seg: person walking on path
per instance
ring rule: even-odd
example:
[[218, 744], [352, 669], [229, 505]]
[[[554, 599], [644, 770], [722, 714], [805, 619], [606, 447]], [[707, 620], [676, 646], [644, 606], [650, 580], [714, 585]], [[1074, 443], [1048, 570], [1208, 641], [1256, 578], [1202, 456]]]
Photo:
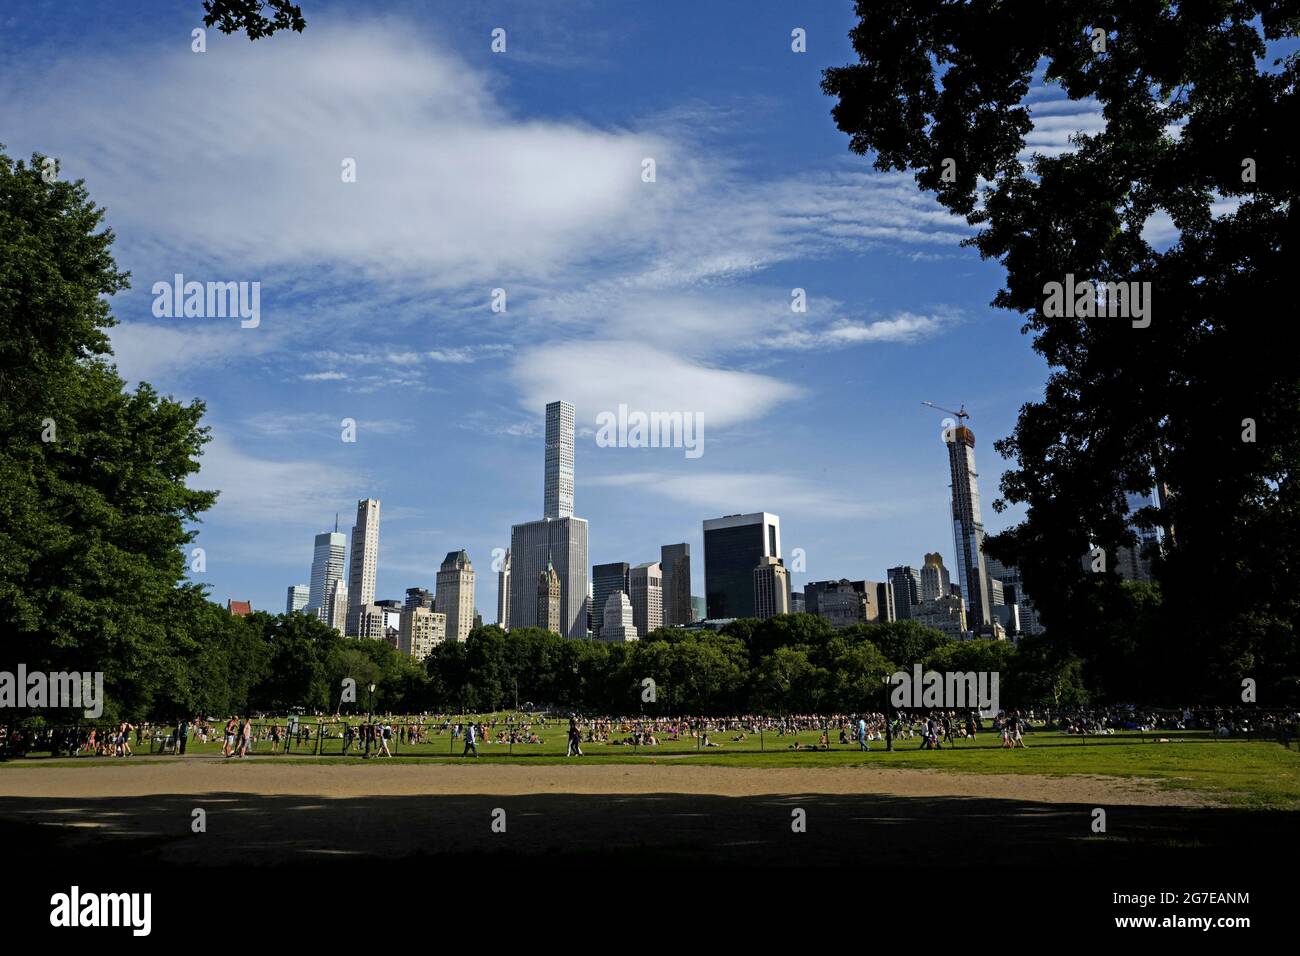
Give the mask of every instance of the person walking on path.
[[474, 758], [480, 757], [477, 746], [477, 731], [474, 724], [471, 722], [466, 724], [465, 729], [465, 746], [462, 756], [468, 756], [472, 750]]
[[568, 748], [566, 756], [570, 757], [577, 756], [584, 756], [580, 746], [580, 734], [576, 720], [576, 716], [571, 716], [569, 725], [568, 736]]

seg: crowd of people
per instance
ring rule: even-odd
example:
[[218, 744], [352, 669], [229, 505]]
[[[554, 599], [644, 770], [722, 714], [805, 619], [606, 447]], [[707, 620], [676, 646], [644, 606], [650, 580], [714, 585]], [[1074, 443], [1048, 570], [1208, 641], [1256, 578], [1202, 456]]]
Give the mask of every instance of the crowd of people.
[[1003, 749], [1024, 748], [1027, 733], [1055, 730], [1070, 736], [1110, 735], [1136, 731], [1162, 739], [1162, 735], [1186, 731], [1209, 732], [1215, 736], [1290, 740], [1300, 735], [1300, 712], [1294, 709], [1261, 709], [1257, 707], [1194, 707], [1172, 710], [1110, 704], [1106, 706], [1009, 710], [987, 719], [969, 710], [893, 710], [889, 713], [703, 716], [589, 715], [510, 712], [470, 721], [451, 714], [352, 717], [339, 715], [194, 717], [171, 724], [119, 721], [108, 725], [52, 727], [35, 730], [0, 725], [0, 757], [47, 751], [58, 756], [129, 757], [140, 751], [185, 755], [190, 739], [203, 744], [219, 741], [224, 758], [241, 759], [252, 753], [315, 752], [381, 758], [407, 748], [428, 751], [439, 738], [449, 738], [447, 752], [478, 756], [482, 747], [543, 747], [551, 727], [565, 731], [568, 757], [583, 756], [583, 746], [649, 748], [688, 741], [700, 749], [752, 744], [754, 736], [775, 749], [826, 751], [836, 745], [869, 752], [875, 744], [893, 748], [904, 745], [933, 750], [948, 749], [991, 730]]

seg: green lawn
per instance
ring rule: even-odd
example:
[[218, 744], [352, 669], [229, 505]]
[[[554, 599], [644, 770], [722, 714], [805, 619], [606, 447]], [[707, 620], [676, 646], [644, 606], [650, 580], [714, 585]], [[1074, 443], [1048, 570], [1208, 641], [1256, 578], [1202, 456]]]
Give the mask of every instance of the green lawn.
[[[660, 746], [635, 748], [616, 744], [583, 743], [584, 758], [565, 758], [565, 726], [554, 724], [540, 731], [545, 743], [508, 746], [488, 741], [479, 745], [482, 762], [527, 761], [534, 764], [671, 762], [677, 765], [705, 764], [738, 767], [848, 767], [861, 766], [950, 770], [971, 773], [1026, 773], [1056, 775], [1096, 775], [1154, 779], [1162, 786], [1206, 791], [1230, 803], [1259, 808], [1300, 809], [1300, 752], [1266, 741], [1216, 740], [1202, 732], [1172, 733], [1169, 743], [1152, 743], [1152, 736], [1129, 733], [1080, 739], [1051, 732], [1030, 733], [1024, 750], [1004, 751], [993, 733], [982, 734], [977, 741], [960, 740], [952, 750], [920, 751], [917, 738], [897, 740], [894, 753], [885, 752], [883, 742], [871, 742], [871, 753], [861, 754], [855, 745], [838, 745], [838, 732], [831, 733], [831, 751], [791, 751], [795, 739], [806, 746], [817, 743], [816, 731], [784, 736], [765, 733], [734, 742], [732, 733], [710, 735], [718, 747], [700, 748], [694, 739], [664, 740]], [[448, 734], [431, 734], [426, 744], [412, 745], [390, 742], [396, 763], [437, 763], [462, 759], [463, 741]], [[367, 762], [359, 756], [269, 755], [270, 741], [257, 741], [252, 764], [268, 766], [284, 761], [330, 764]], [[112, 759], [49, 759], [14, 760], [0, 766], [100, 766], [120, 763]], [[218, 756], [221, 745], [189, 742], [189, 756]], [[341, 741], [327, 740], [326, 753], [341, 753]], [[148, 756], [147, 743], [133, 760], [174, 759]]]

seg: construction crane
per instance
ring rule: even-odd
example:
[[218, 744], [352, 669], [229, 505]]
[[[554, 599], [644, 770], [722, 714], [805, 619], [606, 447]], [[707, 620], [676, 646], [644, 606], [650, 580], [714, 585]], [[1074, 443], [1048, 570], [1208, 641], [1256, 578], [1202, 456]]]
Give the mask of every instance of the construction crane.
[[928, 401], [923, 401], [922, 404], [940, 411], [945, 412], [956, 417], [958, 426], [963, 426], [963, 420], [972, 417], [964, 410], [964, 404], [961, 405], [960, 410], [956, 411], [942, 407]]

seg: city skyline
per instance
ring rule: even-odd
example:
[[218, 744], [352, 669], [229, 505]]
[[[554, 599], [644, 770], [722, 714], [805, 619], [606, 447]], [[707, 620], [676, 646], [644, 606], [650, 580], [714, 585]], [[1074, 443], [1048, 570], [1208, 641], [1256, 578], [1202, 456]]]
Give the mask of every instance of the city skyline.
[[[602, 636], [604, 607], [611, 595], [621, 592], [630, 598], [640, 635], [674, 622], [669, 619], [669, 581], [672, 564], [689, 569], [690, 543], [660, 546], [661, 561], [632, 564], [626, 561], [576, 567], [565, 585], [561, 613], [560, 576], [551, 557], [555, 549], [586, 552], [586, 520], [574, 516], [575, 472], [572, 453], [574, 426], [570, 403], [559, 399], [545, 405], [544, 504], [548, 517], [512, 527], [512, 546], [493, 558], [498, 582], [511, 578], [511, 551], [527, 541], [538, 571], [531, 609], [508, 613], [513, 600], [524, 608], [532, 578], [520, 576], [503, 604], [498, 583], [496, 623], [508, 627], [547, 626], [562, 618], [558, 631], [571, 637], [583, 637], [578, 621], [585, 606], [594, 640]], [[711, 586], [719, 612], [707, 617], [762, 616], [794, 610], [794, 596], [827, 585], [852, 583], [844, 576], [796, 587], [781, 553], [780, 516], [768, 511], [705, 519], [702, 524], [705, 596], [687, 595], [691, 602], [702, 598], [707, 610]], [[952, 584], [961, 599], [957, 608], [969, 622], [957, 630], [984, 631], [996, 622], [993, 607], [1005, 603], [1001, 583], [985, 566], [973, 432], [946, 419], [943, 433], [952, 478], [950, 502], [956, 547], [968, 541], [977, 547], [980, 594], [973, 602], [959, 581]], [[907, 565], [886, 568], [883, 582], [863, 581], [862, 620], [906, 620], [916, 611], [918, 602], [949, 596], [947, 572], [940, 552], [925, 552], [921, 571]], [[464, 640], [470, 629], [468, 620], [479, 613], [472, 563], [465, 548], [447, 553], [435, 577], [439, 585], [431, 592], [415, 584], [404, 589], [407, 609], [428, 599], [448, 623], [447, 639]], [[377, 572], [379, 500], [363, 498], [357, 502], [357, 522], [352, 533], [353, 550], [347, 556], [353, 580], [359, 577], [363, 565], [370, 580]], [[345, 536], [338, 532], [318, 534], [311, 578], [315, 580], [343, 559], [336, 544]], [[1011, 582], [1013, 597], [1019, 588], [1019, 573], [989, 559]], [[784, 598], [773, 595], [772, 568], [784, 586]], [[715, 554], [714, 585], [710, 585], [707, 558], [711, 548]], [[916, 600], [894, 600], [898, 583]], [[570, 527], [580, 528], [580, 541], [567, 541]], [[720, 610], [737, 604], [736, 594], [746, 606], [734, 613]], [[548, 608], [544, 595], [554, 588], [555, 606]], [[757, 538], [740, 540], [748, 528], [757, 528]], [[288, 585], [289, 606], [300, 585]], [[576, 608], [568, 594], [586, 595]], [[818, 614], [815, 591], [807, 609]], [[363, 606], [376, 601], [373, 590]], [[757, 562], [747, 573], [744, 569], [753, 558]], [[357, 603], [348, 595], [349, 609]]]
[[[707, 9], [689, 36], [606, 9], [553, 17], [560, 28], [582, 38], [583, 56], [529, 33], [537, 19], [520, 3], [458, 20], [413, 3], [384, 21], [322, 3], [308, 32], [270, 61], [252, 56], [246, 40], [212, 35], [207, 55], [169, 49], [161, 37], [188, 34], [191, 19], [177, 11], [88, 11], [71, 29], [5, 48], [7, 68], [37, 80], [12, 90], [5, 142], [12, 151], [48, 150], [106, 206], [121, 265], [137, 278], [111, 302], [120, 324], [110, 331], [120, 371], [180, 397], [203, 396], [213, 437], [190, 484], [222, 492], [197, 529], [213, 600], [251, 599], [256, 607], [281, 608], [287, 584], [303, 581], [304, 539], [367, 496], [385, 501], [376, 594], [396, 596], [413, 584], [432, 588], [441, 556], [463, 546], [476, 563], [478, 608], [490, 619], [497, 600], [493, 551], [508, 548], [510, 525], [537, 514], [534, 451], [545, 404], [562, 395], [574, 405], [578, 512], [591, 523], [589, 563], [654, 561], [667, 541], [693, 545], [691, 595], [703, 595], [701, 519], [764, 509], [782, 515], [789, 545], [807, 553], [806, 571], [791, 570], [792, 586], [832, 577], [872, 580], [937, 548], [955, 569], [938, 419], [918, 402], [966, 403], [984, 439], [980, 464], [989, 496], [1002, 468], [991, 441], [1011, 431], [1019, 405], [1041, 394], [1045, 366], [1019, 332], [1019, 319], [989, 307], [1002, 273], [958, 241], [970, 232], [904, 176], [873, 172], [848, 155], [819, 87], [820, 68], [849, 60], [850, 8], [800, 10], [809, 53], [790, 53], [788, 16], [765, 8], [739, 22]], [[215, 120], [228, 130], [229, 158], [214, 167], [179, 126], [160, 130], [145, 173], [116, 164], [140, 108], [167, 118], [153, 91], [216, 83], [231, 91]], [[153, 317], [151, 283], [175, 276], [261, 282], [261, 325]], [[284, 71], [303, 109], [375, 116], [393, 132], [343, 124], [329, 141], [305, 137], [299, 147], [246, 134], [242, 117], [263, 116], [267, 70]], [[396, 195], [382, 169], [447, 151], [449, 133], [465, 127], [484, 142], [511, 141], [544, 183], [507, 189], [484, 168], [456, 163], [442, 176], [407, 175]], [[598, 415], [627, 405], [632, 411], [702, 413], [706, 439], [699, 459], [672, 448], [599, 447], [594, 439]], [[1035, 83], [1035, 146], [1066, 149], [1070, 130], [1098, 123], [1098, 112]], [[161, 181], [215, 215], [176, 222], [138, 214]], [[217, 185], [233, 163], [261, 190], [290, 197], [309, 185], [303, 204], [233, 203]], [[496, 18], [529, 44], [529, 57], [493, 56], [482, 39]], [[444, 91], [415, 114], [388, 111], [381, 91], [394, 88]], [[50, 62], [93, 48], [74, 84], [38, 82]], [[354, 62], [370, 80], [354, 89], [327, 65]], [[338, 183], [339, 161], [356, 153], [358, 182]], [[991, 535], [1019, 518], [1016, 508], [986, 517]], [[248, 236], [268, 237], [269, 257], [248, 255]], [[119, 38], [109, 54], [94, 41], [101, 29]], [[655, 182], [641, 182], [644, 158], [657, 158]], [[756, 52], [770, 48], [769, 70], [753, 73]], [[493, 289], [505, 291], [504, 311], [493, 311]], [[469, 204], [472, 216], [434, 214]], [[583, 185], [556, 195], [557, 180]]]

